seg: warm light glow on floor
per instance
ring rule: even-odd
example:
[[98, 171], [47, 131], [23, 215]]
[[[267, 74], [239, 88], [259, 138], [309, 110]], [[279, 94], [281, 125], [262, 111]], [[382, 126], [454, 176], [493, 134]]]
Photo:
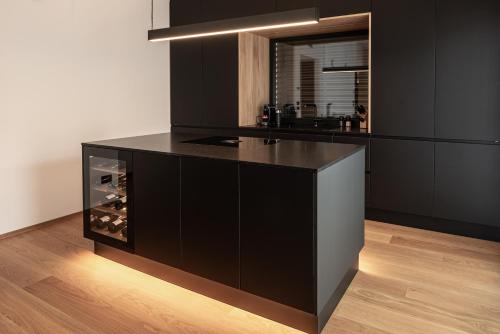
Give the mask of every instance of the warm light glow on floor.
[[[90, 279], [98, 281], [92, 284], [99, 286], [99, 293], [108, 293], [105, 291], [113, 291], [120, 304], [126, 303], [135, 308], [150, 310], [154, 308], [162, 311], [156, 316], [167, 317], [169, 313], [175, 313], [175, 319], [185, 320], [187, 324], [208, 323], [210, 328], [219, 327], [222, 332], [227, 332], [227, 328], [234, 328], [234, 332], [263, 333], [304, 333], [300, 331], [210, 298], [167, 282], [88, 252], [75, 257], [74, 263], [87, 269], [92, 272]], [[235, 323], [240, 324], [245, 330], [236, 330]], [[121, 291], [127, 291], [125, 295], [118, 293]], [[154, 321], [148, 317], [148, 321]]]

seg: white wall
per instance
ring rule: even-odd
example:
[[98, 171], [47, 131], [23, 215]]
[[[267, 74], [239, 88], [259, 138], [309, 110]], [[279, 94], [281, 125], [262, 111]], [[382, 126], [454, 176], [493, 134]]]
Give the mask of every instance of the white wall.
[[[150, 26], [150, 0], [0, 0], [0, 234], [76, 212], [82, 210], [81, 181], [81, 142], [118, 137], [165, 132], [170, 129], [169, 94], [169, 43], [151, 43], [147, 41], [147, 31]], [[155, 0], [155, 26], [166, 26], [168, 22], [168, 0]]]

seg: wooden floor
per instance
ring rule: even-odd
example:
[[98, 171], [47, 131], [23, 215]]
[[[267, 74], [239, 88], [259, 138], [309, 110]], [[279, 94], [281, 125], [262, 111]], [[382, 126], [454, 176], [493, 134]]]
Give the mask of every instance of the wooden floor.
[[[298, 331], [148, 276], [94, 255], [91, 251], [92, 243], [81, 238], [81, 216], [74, 216], [36, 230], [0, 240], [0, 333], [217, 333], [299, 333]], [[401, 334], [424, 333], [500, 333], [500, 244], [366, 221], [366, 245], [360, 257], [360, 270], [323, 332], [335, 334], [360, 333], [394, 333]]]

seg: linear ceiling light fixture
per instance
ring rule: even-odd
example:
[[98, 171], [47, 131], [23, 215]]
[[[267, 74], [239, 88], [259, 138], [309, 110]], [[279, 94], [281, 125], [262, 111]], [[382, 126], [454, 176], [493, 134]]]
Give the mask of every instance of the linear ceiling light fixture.
[[299, 26], [315, 24], [319, 23], [318, 8], [303, 9], [281, 12], [245, 17], [185, 25], [167, 28], [150, 30], [148, 32], [148, 40], [153, 42], [174, 40], [231, 34], [242, 32], [250, 32]]

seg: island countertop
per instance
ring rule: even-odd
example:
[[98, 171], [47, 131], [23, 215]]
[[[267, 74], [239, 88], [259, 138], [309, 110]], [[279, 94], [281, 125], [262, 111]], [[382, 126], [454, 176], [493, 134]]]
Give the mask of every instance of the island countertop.
[[82, 146], [87, 146], [137, 151], [153, 152], [181, 156], [190, 156], [237, 161], [267, 165], [306, 169], [320, 171], [365, 148], [362, 146], [347, 144], [340, 144], [286, 140], [280, 140], [277, 144], [266, 145], [263, 138], [239, 137], [239, 147], [230, 147], [188, 143], [184, 141], [206, 138], [206, 135], [163, 133], [141, 136], [106, 140], [83, 143]]

